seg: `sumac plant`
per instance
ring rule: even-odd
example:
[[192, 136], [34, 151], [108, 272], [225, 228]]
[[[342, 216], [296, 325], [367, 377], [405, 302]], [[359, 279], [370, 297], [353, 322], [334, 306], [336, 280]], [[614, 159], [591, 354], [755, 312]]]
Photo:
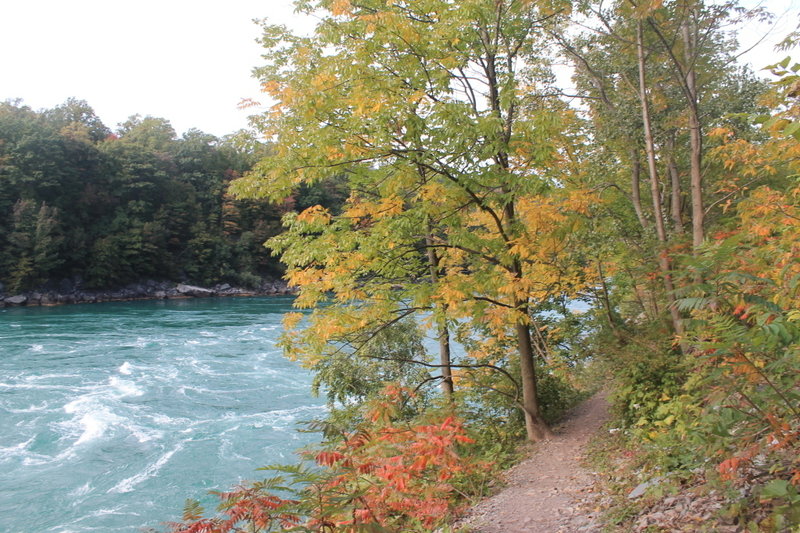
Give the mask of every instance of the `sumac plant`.
[[401, 417], [402, 405], [414, 394], [405, 388], [388, 385], [378, 399], [366, 403], [364, 422], [352, 431], [325, 442], [316, 450], [305, 452], [306, 458], [314, 461], [308, 466], [298, 465], [265, 467], [277, 475], [266, 480], [217, 494], [221, 501], [216, 517], [203, 518], [203, 511], [197, 502], [187, 502], [183, 522], [170, 525], [172, 533], [212, 533], [290, 531], [316, 532], [405, 531], [430, 531], [442, 524], [456, 511], [471, 483], [483, 478], [490, 469], [486, 464], [470, 458], [462, 448], [473, 443], [459, 418], [447, 412], [428, 413], [423, 420], [408, 420]]
[[692, 295], [682, 299], [679, 304], [692, 315], [691, 340], [696, 349], [693, 355], [696, 368], [688, 385], [702, 400], [704, 411], [692, 424], [702, 433], [722, 479], [735, 482], [744, 477], [762, 499], [777, 498], [776, 487], [784, 487], [787, 501], [800, 507], [800, 500], [790, 498], [800, 483], [800, 280], [800, 187], [783, 192], [762, 186], [739, 205], [739, 226], [735, 232], [718, 235], [716, 242], [710, 243], [695, 265], [704, 274], [705, 282], [691, 289]]

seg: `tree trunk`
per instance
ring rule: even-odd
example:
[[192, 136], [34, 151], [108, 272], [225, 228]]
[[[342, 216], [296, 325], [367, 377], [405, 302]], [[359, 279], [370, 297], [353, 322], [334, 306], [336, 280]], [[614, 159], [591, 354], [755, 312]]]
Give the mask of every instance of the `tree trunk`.
[[670, 176], [671, 188], [671, 213], [673, 224], [673, 229], [676, 234], [683, 234], [684, 230], [681, 209], [682, 198], [680, 177], [674, 155], [675, 143], [675, 132], [672, 132], [668, 139], [668, 171]]
[[665, 249], [667, 242], [667, 237], [661, 205], [661, 197], [655, 155], [655, 147], [653, 138], [649, 106], [647, 95], [645, 57], [643, 40], [642, 21], [637, 21], [637, 47], [639, 78], [639, 95], [642, 111], [646, 152], [647, 156], [656, 231], [657, 237], [662, 249], [657, 252], [658, 265], [661, 271], [673, 328], [678, 335], [682, 335], [684, 331], [683, 324], [675, 302], [674, 287], [670, 271], [671, 267], [669, 257]]
[[[515, 327], [520, 365], [523, 398], [522, 405], [525, 417], [527, 437], [529, 441], [538, 441], [553, 435], [542, 418], [540, 412], [537, 394], [537, 381], [533, 345], [530, 330], [528, 300], [514, 297], [514, 308], [524, 316], [516, 321]], [[502, 138], [506, 147], [511, 138], [514, 110], [513, 103], [507, 111], [507, 116], [503, 119], [496, 65], [496, 58], [490, 38], [484, 34], [484, 43], [487, 53], [483, 66], [489, 91], [489, 102], [491, 110], [504, 124]], [[513, 234], [516, 221], [514, 200], [510, 200], [503, 207], [504, 220], [498, 223], [498, 229], [502, 235]], [[500, 149], [495, 155], [495, 163], [502, 172], [508, 173], [510, 168], [508, 153], [505, 149]], [[516, 280], [522, 280], [523, 272], [520, 260], [515, 258], [509, 270]], [[516, 257], [513, 251], [513, 240], [505, 237], [505, 247], [512, 257]], [[510, 193], [505, 184], [503, 188], [504, 193]], [[510, 55], [505, 61], [511, 60]]]
[[[531, 338], [529, 325], [519, 322], [515, 326], [520, 362], [520, 368], [523, 393], [523, 406], [526, 424], [526, 430], [528, 441], [539, 441], [552, 436], [552, 432], [541, 417], [537, 393], [537, 380], [535, 368], [535, 361]], [[527, 304], [521, 303], [522, 310], [527, 316]]]
[[641, 166], [639, 158], [639, 151], [635, 148], [630, 148], [631, 168], [631, 180], [632, 202], [638, 219], [643, 229], [647, 230], [647, 222], [643, 210], [641, 202], [641, 193], [640, 189], [641, 173]]
[[[541, 416], [538, 398], [537, 376], [535, 365], [535, 357], [529, 322], [529, 309], [527, 299], [520, 299], [515, 297], [513, 301], [515, 310], [523, 315], [515, 323], [517, 346], [520, 364], [520, 375], [522, 386], [523, 399], [522, 403], [526, 424], [527, 439], [531, 441], [540, 441], [553, 435], [551, 431]], [[516, 220], [515, 207], [513, 202], [509, 202], [504, 210], [508, 225], [512, 227]], [[522, 265], [519, 259], [514, 259], [510, 271], [516, 280], [521, 280], [523, 275]], [[507, 246], [511, 247], [510, 243], [506, 243]]]
[[[441, 309], [441, 316], [436, 317], [439, 348], [439, 355], [442, 378], [441, 387], [443, 392], [449, 401], [453, 400], [454, 387], [451, 363], [451, 352], [449, 331], [446, 320], [447, 309], [446, 304], [442, 304]], [[429, 232], [426, 236], [427, 250], [427, 254], [432, 283], [437, 284], [439, 277], [439, 259], [433, 246], [433, 240], [429, 224]]]
[[692, 227], [693, 247], [696, 251], [704, 242], [704, 209], [702, 185], [702, 134], [699, 116], [696, 82], [695, 59], [695, 43], [690, 31], [689, 22], [694, 13], [690, 13], [686, 20], [681, 26], [681, 31], [684, 47], [684, 55], [686, 66], [686, 72], [685, 76], [689, 115], [691, 192], [692, 204]]
[[[438, 334], [440, 357], [440, 362], [442, 374], [442, 382], [441, 386], [443, 392], [448, 399], [452, 401], [454, 393], [454, 384], [451, 365], [451, 352], [449, 330], [443, 318], [438, 326]], [[446, 312], [445, 308], [442, 312]]]

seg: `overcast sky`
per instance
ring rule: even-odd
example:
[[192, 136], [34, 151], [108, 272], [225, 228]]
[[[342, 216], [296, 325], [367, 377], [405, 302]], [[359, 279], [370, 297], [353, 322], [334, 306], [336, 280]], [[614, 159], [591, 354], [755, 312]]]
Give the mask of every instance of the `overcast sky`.
[[[251, 76], [251, 70], [260, 64], [259, 27], [251, 21], [264, 18], [276, 23], [303, 26], [293, 12], [291, 0], [48, 0], [0, 0], [0, 101], [18, 97], [35, 109], [54, 107], [71, 97], [87, 100], [108, 127], [114, 128], [132, 114], [150, 115], [169, 119], [179, 134], [192, 127], [217, 135], [231, 133], [247, 125], [247, 111], [237, 110], [237, 103], [244, 98], [259, 98], [258, 84]], [[796, 22], [800, 0], [769, 0], [761, 3], [779, 14], [792, 9], [775, 35], [782, 37]], [[777, 58], [766, 45], [747, 57], [759, 67]], [[754, 26], [741, 33], [742, 44], [753, 43], [765, 29]]]
[[86, 100], [106, 124], [112, 128], [134, 113], [168, 118], [179, 133], [193, 127], [220, 136], [246, 126], [247, 112], [238, 110], [237, 105], [243, 97], [259, 98], [258, 84], [251, 76], [251, 70], [260, 64], [259, 28], [252, 19], [268, 18], [277, 23], [290, 23], [294, 15], [290, 0], [55, 0], [0, 0], [0, 100], [19, 98], [35, 109], [54, 107], [70, 97]]

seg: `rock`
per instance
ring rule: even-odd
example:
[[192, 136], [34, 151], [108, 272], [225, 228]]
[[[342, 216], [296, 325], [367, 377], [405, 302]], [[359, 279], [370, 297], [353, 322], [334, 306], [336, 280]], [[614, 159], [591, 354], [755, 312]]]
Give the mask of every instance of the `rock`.
[[28, 297], [24, 295], [15, 295], [5, 299], [5, 303], [9, 305], [23, 305], [27, 303]]
[[647, 489], [660, 483], [661, 478], [655, 478], [640, 484], [636, 487], [628, 494], [627, 499], [636, 499], [644, 495]]
[[176, 291], [180, 294], [188, 296], [201, 297], [205, 297], [212, 296], [215, 294], [213, 290], [200, 287], [183, 284], [178, 284], [176, 287]]
[[131, 283], [124, 287], [124, 290], [129, 298], [144, 297], [147, 293], [147, 289], [142, 284], [136, 283]]
[[70, 279], [62, 279], [58, 286], [58, 291], [61, 295], [71, 293], [74, 289], [74, 285]]
[[154, 292], [154, 297], [158, 299], [163, 299], [167, 298], [167, 294], [166, 291], [161, 290], [158, 290]]

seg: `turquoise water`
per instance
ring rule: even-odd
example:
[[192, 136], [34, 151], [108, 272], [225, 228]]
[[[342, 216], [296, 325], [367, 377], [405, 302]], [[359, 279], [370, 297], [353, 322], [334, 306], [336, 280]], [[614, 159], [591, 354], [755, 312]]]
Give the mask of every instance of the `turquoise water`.
[[242, 480], [259, 478], [256, 468], [269, 463], [294, 461], [293, 451], [317, 438], [313, 435], [295, 432], [298, 423], [324, 414], [323, 399], [309, 397], [310, 376], [295, 364], [284, 359], [275, 345], [282, 314], [290, 309], [291, 298], [267, 298], [175, 300], [0, 310], [0, 532], [133, 532], [179, 518], [185, 499], [195, 496], [211, 504], [208, 490], [228, 488]]

